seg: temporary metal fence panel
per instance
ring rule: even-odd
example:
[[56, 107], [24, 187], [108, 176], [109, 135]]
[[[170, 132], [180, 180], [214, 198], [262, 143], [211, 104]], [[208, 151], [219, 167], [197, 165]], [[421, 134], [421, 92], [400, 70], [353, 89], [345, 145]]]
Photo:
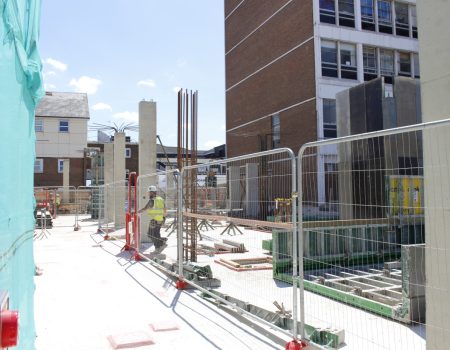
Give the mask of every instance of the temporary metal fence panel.
[[80, 228], [80, 223], [97, 223], [98, 219], [98, 215], [100, 206], [100, 186], [81, 186], [77, 188], [76, 195], [77, 212], [76, 213], [76, 222], [75, 224], [76, 228]]
[[[125, 219], [127, 207], [127, 196], [128, 182], [124, 180], [103, 185], [99, 187], [99, 194], [98, 202], [100, 206], [98, 216], [99, 214], [99, 231], [108, 235], [110, 234], [118, 238], [125, 238]], [[102, 211], [101, 204], [104, 206]]]
[[[300, 270], [299, 295], [300, 305], [304, 305], [300, 312], [300, 320], [317, 327], [329, 327], [336, 330], [335, 340], [345, 335], [345, 349], [427, 349], [427, 344], [435, 344], [441, 336], [448, 340], [450, 328], [447, 322], [450, 308], [450, 286], [448, 275], [450, 263], [450, 244], [447, 235], [449, 225], [450, 161], [448, 153], [450, 126], [450, 119], [304, 144], [298, 154], [299, 209], [299, 264]], [[315, 336], [301, 327], [301, 337], [315, 341]], [[283, 276], [276, 276], [281, 280], [285, 280]]]
[[[132, 211], [137, 212], [137, 220], [136, 231], [131, 240], [132, 246], [138, 254], [138, 258], [148, 260], [166, 270], [175, 273], [177, 272], [177, 214], [178, 202], [177, 198], [179, 170], [171, 170], [152, 174], [140, 175], [137, 179], [137, 202]], [[164, 221], [161, 226], [159, 222], [152, 222], [148, 209], [144, 209], [150, 201], [149, 208], [155, 204], [155, 198], [149, 198], [149, 186], [156, 186], [156, 195], [160, 197], [164, 202], [164, 208], [163, 213]], [[153, 237], [159, 229], [161, 240], [157, 240]]]
[[75, 214], [76, 216], [78, 208], [77, 199], [77, 191], [74, 186], [62, 187], [53, 186], [49, 187], [35, 187], [34, 191], [36, 203], [35, 214], [36, 220], [36, 224], [40, 229], [45, 218], [46, 223], [45, 225], [47, 229], [54, 227], [74, 227], [76, 223]]
[[[281, 274], [295, 279], [296, 263], [296, 177], [295, 156], [290, 149], [278, 149], [269, 151], [183, 168], [180, 177], [180, 187], [178, 202], [182, 203], [178, 223], [179, 241], [178, 260], [184, 262], [179, 267], [179, 274], [184, 282], [193, 285], [212, 297], [238, 310], [239, 312], [289, 335], [296, 337], [297, 319], [297, 307], [294, 288], [291, 284], [275, 280], [274, 275]], [[217, 165], [226, 167], [227, 179], [225, 186], [217, 185], [217, 181], [198, 181], [198, 169], [206, 166], [217, 167]]]

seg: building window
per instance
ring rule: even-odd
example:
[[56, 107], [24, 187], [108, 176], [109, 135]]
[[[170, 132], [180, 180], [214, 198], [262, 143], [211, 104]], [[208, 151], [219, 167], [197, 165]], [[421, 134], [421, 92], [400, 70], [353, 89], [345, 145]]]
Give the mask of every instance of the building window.
[[354, 17], [355, 19], [354, 10], [354, 1], [352, 0], [338, 0], [339, 18], [339, 25], [344, 26], [351, 27], [355, 28], [355, 22]]
[[278, 148], [280, 145], [280, 119], [279, 114], [277, 114], [272, 116], [272, 148]]
[[63, 173], [64, 169], [64, 159], [58, 159], [58, 173]]
[[367, 30], [375, 31], [374, 9], [374, 0], [361, 0], [361, 19], [362, 29]]
[[391, 1], [385, 0], [378, 0], [378, 28], [379, 32], [391, 34], [393, 33], [392, 26], [392, 14]]
[[364, 80], [367, 81], [377, 78], [378, 75], [377, 58], [376, 48], [373, 47], [363, 46], [363, 58], [364, 76]]
[[131, 158], [131, 148], [125, 148], [125, 158]]
[[130, 179], [129, 178], [130, 170], [128, 169], [126, 169], [126, 180]]
[[414, 73], [414, 75], [415, 78], [420, 78], [420, 70], [419, 55], [417, 54], [413, 54]]
[[335, 14], [335, 1], [333, 0], [320, 0], [320, 21], [323, 23], [327, 23], [334, 24], [336, 23]]
[[337, 138], [336, 117], [336, 101], [333, 99], [323, 99], [323, 130], [324, 138]]
[[43, 159], [35, 159], [34, 168], [34, 173], [43, 173]]
[[323, 40], [321, 43], [322, 76], [333, 77], [338, 77], [337, 56], [337, 42]]
[[390, 50], [380, 50], [380, 71], [381, 75], [385, 77], [385, 82], [389, 84], [392, 84], [392, 78], [394, 74], [394, 52]]
[[356, 51], [356, 47], [354, 44], [340, 43], [340, 58], [341, 78], [357, 80], [357, 74]]
[[69, 121], [67, 120], [60, 120], [59, 123], [59, 132], [65, 133], [69, 132]]
[[395, 19], [396, 27], [396, 34], [400, 36], [410, 37], [409, 28], [409, 22], [408, 5], [409, 4], [396, 2], [395, 4], [395, 8], [396, 20]]
[[44, 131], [43, 124], [43, 120], [41, 119], [36, 119], [35, 122], [35, 132], [42, 132]]
[[411, 75], [411, 57], [409, 53], [399, 53], [399, 64], [398, 75], [403, 76], [410, 77]]
[[416, 6], [412, 6], [410, 7], [411, 15], [411, 20], [412, 34], [413, 38], [418, 38], [417, 19], [417, 17]]

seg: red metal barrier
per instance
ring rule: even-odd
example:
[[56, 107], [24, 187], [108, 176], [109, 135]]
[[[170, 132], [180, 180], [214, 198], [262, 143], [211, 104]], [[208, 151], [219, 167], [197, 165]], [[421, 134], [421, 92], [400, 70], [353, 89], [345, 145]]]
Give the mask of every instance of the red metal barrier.
[[[128, 179], [128, 203], [125, 221], [126, 223], [126, 236], [125, 234], [126, 241], [125, 245], [122, 249], [127, 251], [132, 249], [136, 249], [136, 247], [132, 247], [132, 234], [135, 242], [136, 240], [136, 228], [137, 208], [136, 210], [137, 202], [137, 190], [136, 186], [137, 180], [137, 176], [136, 172], [130, 172]], [[134, 192], [132, 191], [134, 187]]]

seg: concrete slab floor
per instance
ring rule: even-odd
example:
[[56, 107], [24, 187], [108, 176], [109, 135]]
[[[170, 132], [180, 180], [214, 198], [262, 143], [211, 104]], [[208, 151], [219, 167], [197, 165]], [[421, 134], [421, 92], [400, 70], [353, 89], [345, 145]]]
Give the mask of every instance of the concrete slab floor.
[[[121, 251], [122, 245], [121, 241], [111, 241], [103, 242], [100, 235], [96, 234], [97, 222], [93, 221], [80, 220], [81, 230], [73, 231], [74, 216], [59, 216], [54, 222], [54, 228], [50, 229], [48, 237], [35, 241], [35, 259], [37, 266], [43, 270], [43, 274], [35, 277], [36, 289], [35, 293], [36, 349], [40, 350], [89, 349], [112, 349], [107, 336], [138, 332], [148, 332], [156, 344], [137, 347], [137, 349], [280, 349], [284, 347], [274, 343], [251, 328], [201, 298], [194, 292], [177, 291], [171, 280], [145, 262], [137, 263], [130, 261], [130, 254]], [[151, 324], [176, 324], [179, 329], [157, 332], [152, 329]]]

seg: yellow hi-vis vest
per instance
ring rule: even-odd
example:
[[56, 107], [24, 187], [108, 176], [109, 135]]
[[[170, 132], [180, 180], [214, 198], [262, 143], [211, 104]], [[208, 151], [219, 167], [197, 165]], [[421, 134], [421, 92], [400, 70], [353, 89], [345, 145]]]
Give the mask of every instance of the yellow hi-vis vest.
[[154, 199], [154, 203], [153, 208], [148, 209], [147, 213], [148, 213], [150, 220], [154, 220], [158, 222], [162, 222], [164, 219], [164, 200], [160, 196], [156, 196]]

